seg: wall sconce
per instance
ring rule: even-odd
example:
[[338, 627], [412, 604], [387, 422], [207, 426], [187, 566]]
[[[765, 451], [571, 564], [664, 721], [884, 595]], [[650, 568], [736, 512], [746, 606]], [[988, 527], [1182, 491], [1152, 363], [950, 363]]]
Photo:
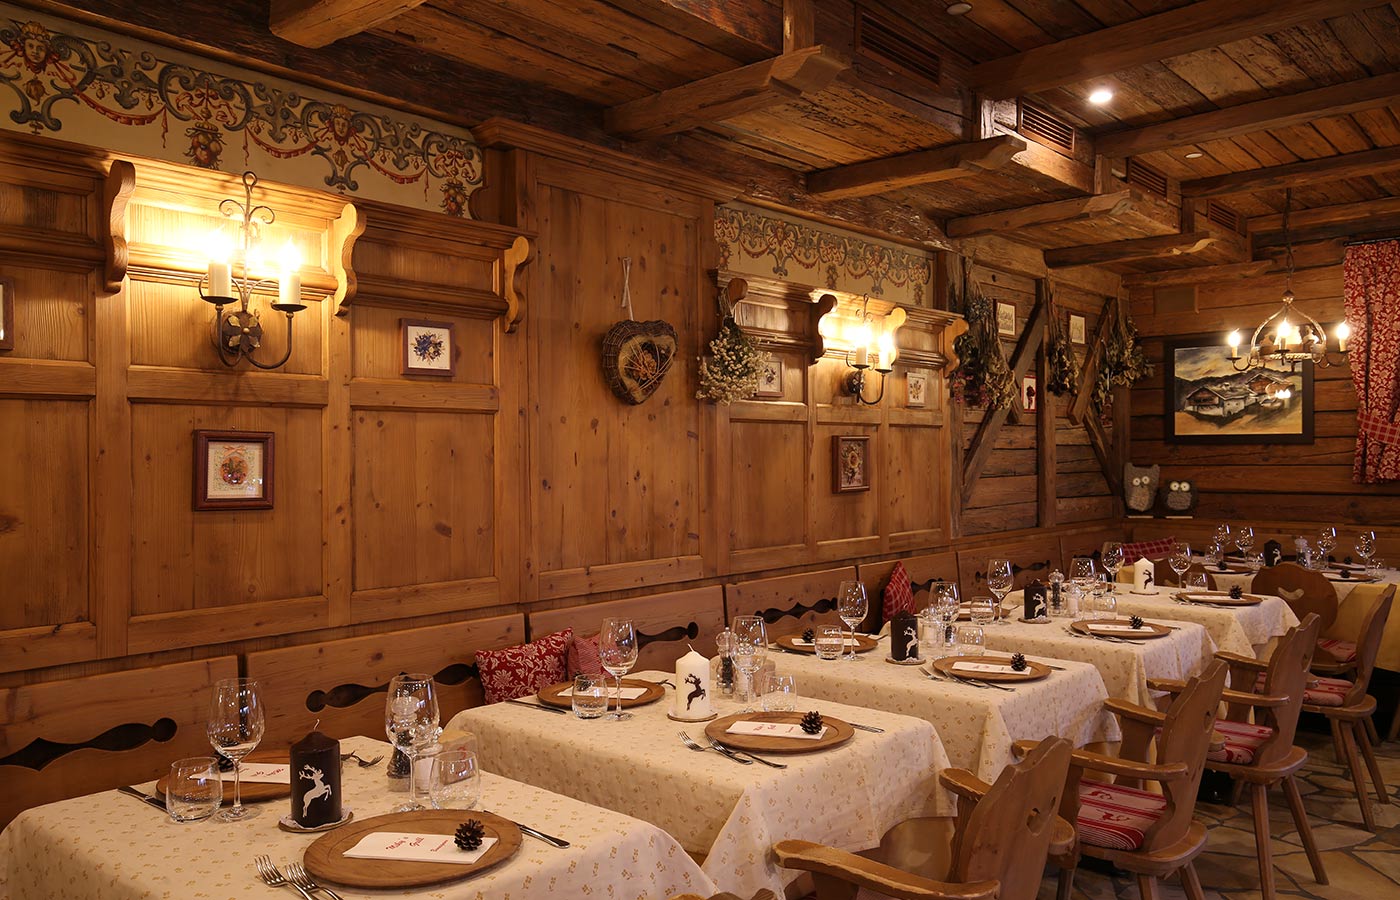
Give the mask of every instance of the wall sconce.
[[[846, 337], [851, 346], [846, 352], [846, 363], [852, 370], [843, 381], [844, 392], [854, 397], [857, 402], [868, 405], [877, 405], [882, 401], [885, 388], [885, 378], [893, 369], [898, 353], [895, 335], [907, 317], [906, 311], [896, 306], [884, 317], [873, 317], [869, 314], [867, 297], [857, 324], [848, 329]], [[865, 398], [864, 393], [867, 368], [881, 374], [880, 393], [872, 400]]]
[[[261, 228], [275, 222], [275, 212], [266, 205], [253, 206], [252, 193], [259, 180], [253, 172], [247, 171], [241, 175], [246, 194], [243, 204], [231, 198], [222, 201], [218, 209], [224, 216], [239, 221], [241, 247], [234, 249], [216, 235], [206, 274], [199, 287], [200, 296], [216, 308], [211, 334], [221, 361], [228, 367], [236, 366], [243, 358], [259, 369], [274, 369], [286, 364], [292, 352], [292, 316], [305, 308], [301, 295], [300, 261], [293, 246], [287, 245], [279, 260], [280, 278], [276, 279], [278, 298], [271, 306], [287, 317], [287, 348], [281, 359], [273, 363], [260, 362], [252, 356], [259, 349], [263, 331], [257, 311], [249, 309], [253, 292], [273, 284], [273, 279], [252, 277], [250, 262]], [[223, 307], [237, 303], [237, 308], [226, 312]]]

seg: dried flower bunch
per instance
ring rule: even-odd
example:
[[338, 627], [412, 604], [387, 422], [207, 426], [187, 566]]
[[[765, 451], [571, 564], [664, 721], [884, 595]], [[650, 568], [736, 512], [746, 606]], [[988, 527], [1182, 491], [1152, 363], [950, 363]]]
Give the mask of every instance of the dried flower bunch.
[[1047, 378], [1046, 390], [1058, 397], [1077, 392], [1080, 377], [1080, 365], [1054, 300], [1053, 287], [1047, 291], [1047, 324], [1046, 328]]
[[1130, 387], [1136, 382], [1152, 374], [1152, 368], [1137, 341], [1137, 332], [1128, 316], [1117, 313], [1105, 336], [1102, 357], [1095, 384], [1093, 398], [1102, 418], [1106, 420], [1110, 417], [1112, 409], [1112, 389], [1117, 386]]
[[971, 265], [964, 262], [965, 292], [963, 313], [969, 329], [955, 339], [954, 349], [960, 361], [951, 381], [953, 395], [974, 406], [984, 405], [991, 409], [1010, 408], [1019, 393], [1003, 350], [997, 330], [994, 305], [983, 294], [971, 274]]
[[731, 315], [724, 318], [719, 333], [709, 344], [710, 356], [701, 360], [700, 371], [700, 388], [696, 395], [698, 399], [707, 399], [724, 405], [749, 398], [757, 389], [761, 372], [768, 355], [758, 349], [751, 338], [745, 334]]

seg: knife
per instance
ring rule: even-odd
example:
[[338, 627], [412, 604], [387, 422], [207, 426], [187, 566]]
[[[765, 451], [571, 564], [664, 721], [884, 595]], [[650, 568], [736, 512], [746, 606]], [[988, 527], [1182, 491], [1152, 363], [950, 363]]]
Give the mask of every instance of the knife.
[[885, 729], [876, 727], [852, 722], [847, 722], [851, 727], [860, 730], [872, 733], [884, 733]]
[[568, 711], [561, 709], [528, 702], [516, 699], [509, 699], [504, 702], [512, 704], [562, 715], [568, 715]]
[[167, 812], [166, 805], [155, 797], [144, 793], [130, 786], [119, 786], [117, 789], [118, 792], [134, 797], [159, 809], [164, 813]]
[[[546, 834], [521, 823], [512, 821], [511, 823], [517, 827], [523, 834], [528, 835], [551, 845], [559, 849], [564, 849], [570, 847], [570, 842]], [[485, 813], [490, 811], [483, 810]]]

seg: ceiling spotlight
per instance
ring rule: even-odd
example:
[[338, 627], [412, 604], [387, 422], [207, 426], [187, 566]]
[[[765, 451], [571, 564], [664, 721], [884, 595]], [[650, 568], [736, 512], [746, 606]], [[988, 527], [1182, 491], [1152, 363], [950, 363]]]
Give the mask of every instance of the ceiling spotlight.
[[1114, 95], [1113, 91], [1107, 88], [1098, 88], [1089, 95], [1088, 101], [1096, 105], [1104, 105], [1113, 99]]
[[971, 3], [965, 2], [955, 2], [946, 7], [946, 13], [951, 16], [962, 16], [972, 11], [973, 7]]
[[1193, 150], [1185, 154], [1185, 159], [1198, 159], [1204, 157], [1204, 152], [1197, 150]]

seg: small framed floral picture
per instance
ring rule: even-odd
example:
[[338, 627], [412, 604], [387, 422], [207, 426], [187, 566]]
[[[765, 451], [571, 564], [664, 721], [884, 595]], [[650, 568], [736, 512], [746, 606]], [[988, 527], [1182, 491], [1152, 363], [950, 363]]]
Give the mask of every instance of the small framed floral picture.
[[1023, 376], [1021, 393], [1022, 407], [1026, 412], [1031, 412], [1037, 409], [1038, 392], [1037, 387], [1037, 380], [1036, 375], [1027, 375]]
[[910, 371], [906, 373], [906, 406], [912, 408], [922, 408], [926, 406], [927, 400], [927, 383], [928, 377], [927, 373]]
[[837, 435], [832, 437], [833, 463], [833, 493], [859, 492], [870, 490], [869, 435]]
[[761, 365], [758, 380], [758, 385], [754, 393], [754, 397], [771, 399], [776, 398], [782, 398], [784, 394], [783, 387], [784, 365], [780, 357], [769, 354]]
[[407, 319], [400, 319], [403, 348], [402, 356], [403, 362], [402, 375], [426, 375], [452, 377], [455, 373], [455, 328], [454, 323]]
[[14, 346], [15, 317], [14, 308], [14, 283], [12, 279], [0, 275], [0, 350], [12, 350]]
[[1016, 336], [1016, 310], [1014, 304], [1008, 303], [996, 302], [996, 318], [998, 334], [1002, 336]]
[[193, 506], [195, 510], [269, 509], [273, 507], [273, 464], [274, 434], [270, 432], [195, 430], [195, 443], [194, 490]]
[[1083, 346], [1086, 342], [1086, 319], [1083, 315], [1070, 314], [1068, 322], [1068, 330], [1071, 343]]

